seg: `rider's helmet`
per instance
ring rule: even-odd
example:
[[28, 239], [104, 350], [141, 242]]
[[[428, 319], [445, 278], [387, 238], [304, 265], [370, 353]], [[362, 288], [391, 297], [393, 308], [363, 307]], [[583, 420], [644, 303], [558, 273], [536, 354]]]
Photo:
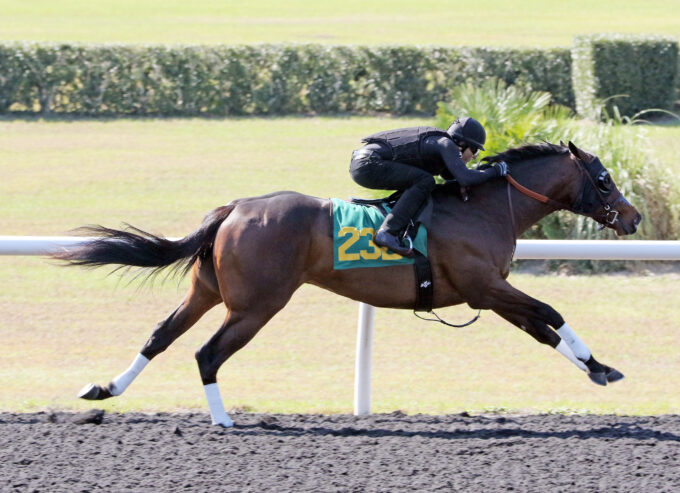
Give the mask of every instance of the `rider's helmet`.
[[461, 141], [470, 147], [474, 147], [478, 149], [484, 150], [484, 144], [486, 140], [486, 133], [482, 125], [476, 120], [470, 117], [466, 117], [462, 118], [456, 119], [446, 132], [453, 137], [455, 141]]

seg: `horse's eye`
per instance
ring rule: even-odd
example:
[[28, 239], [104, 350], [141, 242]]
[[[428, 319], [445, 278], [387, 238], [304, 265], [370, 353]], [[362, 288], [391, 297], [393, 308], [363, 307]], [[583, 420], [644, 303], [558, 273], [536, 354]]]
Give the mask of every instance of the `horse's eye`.
[[612, 185], [612, 181], [610, 176], [607, 171], [603, 171], [598, 177], [597, 182], [599, 190], [604, 193], [608, 193], [611, 192]]

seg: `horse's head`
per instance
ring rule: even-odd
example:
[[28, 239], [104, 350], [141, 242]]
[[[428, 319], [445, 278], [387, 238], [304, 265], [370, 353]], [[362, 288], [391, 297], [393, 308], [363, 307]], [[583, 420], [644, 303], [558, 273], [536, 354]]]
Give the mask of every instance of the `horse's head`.
[[635, 207], [630, 204], [621, 193], [612, 179], [609, 173], [597, 157], [580, 149], [570, 141], [568, 147], [573, 159], [582, 170], [584, 176], [581, 196], [573, 206], [574, 211], [592, 218], [600, 224], [602, 228], [606, 227], [614, 230], [618, 236], [635, 233], [642, 217]]

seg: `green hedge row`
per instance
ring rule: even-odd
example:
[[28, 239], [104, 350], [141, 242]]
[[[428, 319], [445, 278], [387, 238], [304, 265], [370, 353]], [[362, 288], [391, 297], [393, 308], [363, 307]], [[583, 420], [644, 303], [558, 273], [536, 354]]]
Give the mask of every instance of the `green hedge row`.
[[0, 113], [19, 111], [41, 113], [60, 113], [94, 115], [232, 115], [351, 112], [356, 113], [388, 112], [396, 114], [434, 113], [438, 101], [446, 100], [452, 88], [464, 82], [478, 83], [492, 77], [538, 90], [549, 91], [557, 102], [571, 106], [574, 102], [570, 72], [571, 56], [569, 49], [533, 50], [473, 48], [407, 47], [351, 47], [311, 45], [195, 46], [101, 46], [0, 43]]
[[200, 46], [127, 46], [53, 45], [10, 43], [0, 44], [0, 113], [15, 111], [96, 115], [239, 115], [305, 113], [434, 113], [438, 101], [447, 101], [454, 87], [466, 82], [479, 84], [488, 79], [495, 78], [533, 90], [550, 92], [555, 102], [568, 106], [587, 116], [596, 116], [599, 102], [613, 95], [628, 94], [609, 102], [628, 115], [648, 107], [672, 107], [678, 78], [678, 42], [671, 38], [610, 35], [577, 37], [573, 49], [506, 49], [438, 47], [367, 47], [304, 45]]
[[[573, 83], [575, 91], [576, 110], [582, 115], [597, 118], [601, 107], [601, 102], [608, 99], [606, 106], [610, 114], [615, 104], [622, 114], [630, 116], [641, 110], [652, 108], [670, 108], [675, 101], [678, 78], [678, 39], [654, 36], [610, 35], [592, 35], [576, 37], [572, 51], [573, 59]], [[625, 94], [625, 97], [611, 97]]]

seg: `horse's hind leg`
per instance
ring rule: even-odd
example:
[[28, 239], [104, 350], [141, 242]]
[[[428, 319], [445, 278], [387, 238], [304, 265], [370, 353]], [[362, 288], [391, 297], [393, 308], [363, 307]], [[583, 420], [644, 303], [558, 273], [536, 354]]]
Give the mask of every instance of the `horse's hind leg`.
[[222, 364], [235, 353], [246, 345], [271, 318], [287, 304], [295, 290], [299, 287], [300, 283], [293, 275], [280, 268], [270, 268], [259, 272], [249, 271], [251, 275], [245, 275], [254, 285], [244, 282], [243, 276], [233, 272], [230, 278], [230, 284], [228, 288], [225, 283], [220, 283], [228, 311], [227, 317], [220, 328], [195, 354], [209, 407], [213, 424], [225, 427], [233, 426], [233, 422], [225, 411], [217, 384], [217, 373]]
[[[205, 274], [207, 270], [212, 268], [211, 264], [202, 268], [203, 272], [199, 277], [199, 267], [195, 266], [192, 275], [192, 284], [186, 296], [179, 306], [164, 320], [158, 324], [145, 344], [128, 369], [116, 377], [105, 387], [94, 384], [88, 384], [79, 392], [78, 397], [89, 400], [100, 400], [122, 394], [125, 390], [141, 372], [151, 359], [165, 350], [180, 336], [198, 321], [202, 315], [221, 301], [221, 297], [217, 290], [216, 282], [211, 282], [210, 276], [214, 277], [214, 271]], [[200, 279], [207, 276], [207, 280]]]
[[237, 351], [245, 346], [257, 333], [285, 304], [289, 298], [279, 304], [267, 307], [254, 305], [251, 309], [242, 312], [236, 311], [230, 311], [225, 321], [219, 330], [196, 353], [196, 358], [209, 407], [211, 415], [212, 424], [227, 427], [233, 426], [233, 422], [224, 409], [223, 402], [217, 384], [217, 373], [222, 364]]

